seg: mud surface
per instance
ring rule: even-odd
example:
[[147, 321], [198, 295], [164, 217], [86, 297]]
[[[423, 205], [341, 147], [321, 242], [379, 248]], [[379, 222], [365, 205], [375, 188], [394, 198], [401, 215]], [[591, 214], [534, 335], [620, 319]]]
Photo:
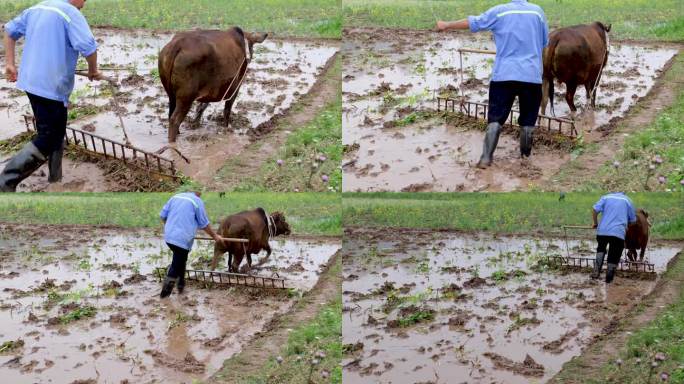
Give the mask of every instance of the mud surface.
[[[613, 322], [628, 313], [635, 304], [655, 286], [655, 282], [618, 277], [611, 286], [590, 279], [588, 274], [551, 269], [539, 263], [543, 256], [566, 254], [563, 240], [442, 233], [404, 232], [386, 233], [356, 230], [345, 237], [343, 248], [344, 299], [343, 334], [346, 356], [343, 362], [345, 380], [357, 383], [396, 383], [405, 382], [440, 383], [465, 382], [514, 383], [546, 382], [571, 358], [580, 354], [583, 347], [599, 335], [609, 331]], [[669, 261], [682, 247], [653, 244], [648, 251], [648, 257], [661, 274]], [[590, 256], [595, 245], [591, 241], [571, 240], [570, 247], [572, 255]]]
[[[91, 227], [73, 227], [0, 225], [0, 252], [3, 258], [0, 273], [0, 341], [15, 341], [16, 348], [0, 355], [0, 372], [8, 382], [74, 382], [78, 380], [92, 380], [96, 382], [188, 382], [209, 377], [221, 367], [223, 361], [235, 353], [277, 315], [286, 312], [296, 300], [285, 291], [272, 292], [238, 287], [206, 289], [190, 281], [183, 295], [174, 294], [167, 300], [158, 299], [160, 284], [151, 274], [154, 267], [169, 265], [170, 254], [165, 244], [150, 230], [95, 229]], [[331, 239], [293, 239], [272, 241], [273, 254], [253, 273], [268, 276], [276, 272], [288, 280], [288, 287], [305, 292], [315, 285], [320, 270], [340, 245]], [[203, 267], [212, 251], [208, 244], [197, 243], [189, 258], [189, 267]]]
[[[413, 190], [417, 188], [434, 191], [507, 191], [523, 189], [555, 173], [571, 157], [567, 151], [553, 150], [535, 145], [531, 162], [521, 163], [516, 131], [502, 135], [495, 157], [494, 166], [484, 171], [474, 167], [481, 153], [484, 132], [467, 125], [447, 123], [441, 119], [424, 119], [419, 111], [436, 109], [435, 96], [456, 97], [460, 95], [460, 66], [458, 49], [462, 47], [493, 50], [493, 41], [485, 34], [444, 34], [421, 32], [417, 35], [403, 30], [389, 34], [384, 30], [352, 30], [346, 32], [344, 45], [343, 102], [343, 144], [357, 150], [346, 153], [343, 189], [347, 191]], [[601, 131], [611, 119], [620, 118], [649, 91], [667, 63], [678, 51], [669, 47], [647, 46], [613, 43], [598, 95], [596, 111], [583, 111], [577, 118], [579, 128], [585, 132], [585, 142], [599, 141], [603, 135]], [[489, 78], [493, 64], [494, 55], [468, 53], [463, 55], [463, 92], [468, 100], [487, 102]], [[556, 86], [555, 111], [557, 116], [569, 115], [569, 109], [564, 100], [565, 86]], [[585, 103], [584, 90], [576, 94], [576, 105], [582, 110]], [[430, 151], [420, 151], [427, 145]]]
[[[248, 71], [233, 108], [230, 124], [226, 125], [223, 120], [223, 103], [213, 103], [206, 109], [201, 120], [195, 125], [195, 108], [192, 109], [183, 125], [176, 146], [192, 163], [187, 164], [175, 153], [168, 151], [163, 156], [176, 160], [183, 173], [191, 177], [203, 172], [215, 172], [228, 158], [238, 155], [255, 136], [270, 130], [269, 121], [285, 112], [303, 95], [307, 94], [323, 70], [326, 63], [339, 49], [334, 44], [320, 41], [296, 41], [266, 40], [263, 44], [255, 45], [253, 61], [249, 64]], [[78, 75], [71, 103], [72, 114], [78, 115], [69, 125], [120, 142], [125, 142], [117, 112], [121, 114], [131, 145], [154, 153], [168, 144], [168, 99], [159, 79], [157, 67], [157, 54], [171, 38], [171, 34], [101, 29], [94, 32], [99, 42], [98, 57], [103, 74], [117, 80], [117, 88], [113, 88], [105, 82], [91, 82]], [[3, 79], [0, 83], [0, 140], [9, 138], [25, 130], [23, 114], [31, 112], [25, 95]], [[120, 70], [107, 70], [108, 66]]]

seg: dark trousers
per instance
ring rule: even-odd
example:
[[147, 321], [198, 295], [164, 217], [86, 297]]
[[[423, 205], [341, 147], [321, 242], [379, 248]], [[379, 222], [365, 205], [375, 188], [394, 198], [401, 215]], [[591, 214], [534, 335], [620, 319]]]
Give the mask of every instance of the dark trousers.
[[597, 235], [597, 243], [598, 241], [597, 252], [606, 253], [606, 248], [608, 248], [608, 260], [607, 258], [609, 264], [618, 264], [621, 258], [623, 252], [624, 246], [624, 240], [617, 237], [611, 236], [605, 236]]
[[516, 96], [518, 97], [520, 110], [518, 122], [519, 126], [535, 126], [537, 119], [542, 97], [542, 85], [539, 84], [515, 81], [491, 81], [489, 89], [488, 123], [497, 122], [503, 125], [507, 120], [513, 105]]
[[62, 102], [49, 99], [29, 93], [27, 93], [36, 121], [37, 134], [33, 141], [33, 143], [44, 156], [48, 156], [53, 152], [61, 148], [66, 133], [67, 117], [67, 109]]
[[184, 249], [175, 245], [167, 243], [167, 246], [171, 249], [173, 253], [172, 262], [167, 272], [167, 276], [171, 278], [178, 278], [178, 286], [184, 286], [185, 280], [185, 276], [186, 266], [189, 250]]

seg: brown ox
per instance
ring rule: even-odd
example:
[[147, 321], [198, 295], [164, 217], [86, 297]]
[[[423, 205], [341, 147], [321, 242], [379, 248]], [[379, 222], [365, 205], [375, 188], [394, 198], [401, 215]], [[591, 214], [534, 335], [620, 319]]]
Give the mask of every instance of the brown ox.
[[270, 215], [266, 214], [263, 208], [258, 208], [250, 211], [245, 211], [231, 215], [222, 220], [218, 233], [221, 237], [249, 239], [248, 243], [227, 242], [225, 246], [215, 243], [214, 254], [211, 265], [212, 270], [216, 269], [219, 259], [227, 251], [229, 255], [229, 271], [237, 271], [242, 260], [246, 256], [249, 271], [251, 271], [252, 262], [251, 255], [260, 253], [262, 249], [267, 251], [266, 258], [270, 257], [271, 249], [268, 242], [270, 238], [283, 234], [290, 235], [290, 228], [283, 214], [279, 212], [275, 212]]
[[627, 256], [630, 261], [636, 261], [637, 249], [640, 249], [639, 261], [643, 261], [646, 247], [649, 239], [649, 232], [650, 222], [648, 218], [649, 216], [647, 212], [642, 209], [637, 209], [637, 221], [633, 224], [628, 225], [625, 237], [625, 248], [627, 251]]
[[268, 35], [263, 33], [245, 33], [237, 26], [226, 31], [210, 30], [199, 30], [179, 33], [160, 51], [158, 65], [160, 79], [169, 98], [169, 129], [168, 136], [169, 142], [175, 142], [182, 122], [188, 113], [194, 101], [200, 101], [194, 123], [199, 123], [202, 114], [210, 102], [225, 101], [223, 116], [225, 125], [228, 124], [232, 106], [235, 100], [253, 53], [253, 44], [263, 42]]
[[580, 25], [557, 29], [550, 34], [548, 46], [544, 49], [543, 60], [543, 77], [541, 111], [544, 115], [550, 97], [551, 110], [555, 117], [553, 102], [554, 98], [554, 78], [560, 83], [566, 83], [566, 93], [565, 98], [573, 116], [577, 109], [574, 103], [574, 97], [577, 87], [582, 84], [585, 88], [588, 102], [594, 107], [596, 95], [595, 88], [600, 80], [601, 73], [607, 61], [608, 53], [608, 33], [611, 29], [611, 25], [606, 26], [598, 21], [587, 25]]

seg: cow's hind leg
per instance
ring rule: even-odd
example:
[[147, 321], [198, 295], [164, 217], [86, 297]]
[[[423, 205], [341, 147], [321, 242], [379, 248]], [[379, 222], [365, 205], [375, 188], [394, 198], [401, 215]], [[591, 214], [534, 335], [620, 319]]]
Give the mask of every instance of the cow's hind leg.
[[565, 99], [571, 111], [571, 117], [574, 118], [576, 113], [577, 109], [574, 103], [574, 97], [576, 92], [577, 86], [577, 84], [571, 82], [567, 82], [566, 85], [567, 90]]
[[251, 254], [249, 253], [246, 254], [247, 262], [247, 271], [251, 276], [252, 266], [252, 261]]
[[542, 93], [541, 106], [540, 104], [541, 110], [541, 114], [544, 115], [546, 110], [547, 104], [549, 100], [549, 80], [545, 77], [543, 78], [542, 89]]
[[168, 139], [170, 143], [176, 142], [177, 135], [179, 134], [179, 128], [181, 124], [187, 115], [192, 105], [192, 100], [185, 100], [181, 98], [176, 98], [176, 104], [175, 108], [170, 118], [169, 125]]
[[642, 262], [643, 262], [645, 254], [645, 250], [646, 248], [645, 246], [641, 248], [639, 257], [639, 261]]
[[199, 103], [196, 109], [196, 114], [193, 122], [193, 126], [197, 127], [200, 125], [202, 116], [204, 112], [207, 108], [209, 105], [209, 103]]
[[176, 100], [175, 95], [169, 95], [169, 110], [168, 114], [169, 122], [171, 118], [173, 113], [174, 113], [176, 106]]

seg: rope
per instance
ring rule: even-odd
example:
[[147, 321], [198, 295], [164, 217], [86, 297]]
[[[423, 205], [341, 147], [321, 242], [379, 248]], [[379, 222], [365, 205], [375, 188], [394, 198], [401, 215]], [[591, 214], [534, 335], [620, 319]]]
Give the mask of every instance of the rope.
[[274, 220], [271, 216], [267, 214], [266, 216], [267, 220], [267, 226], [269, 233], [269, 242], [276, 234], [276, 226]]
[[[242, 69], [242, 65], [251, 61], [251, 56], [249, 61], [247, 60], [248, 54], [248, 43], [246, 38], [244, 38], [245, 51], [243, 60], [238, 69], [237, 76], [235, 76], [229, 85], [220, 101], [226, 100], [226, 96], [228, 92], [237, 78], [239, 77], [240, 70]], [[247, 72], [247, 66], [245, 66], [245, 70], [237, 86], [228, 100], [232, 100], [235, 96], [243, 81], [246, 76]]]
[[591, 106], [591, 100], [595, 100], [597, 88], [601, 78], [604, 67], [606, 63], [609, 52], [609, 47], [610, 41], [608, 32], [604, 30], [604, 32], [606, 40], [606, 49], [602, 64], [600, 70], [600, 71], [595, 81], [589, 101]]

